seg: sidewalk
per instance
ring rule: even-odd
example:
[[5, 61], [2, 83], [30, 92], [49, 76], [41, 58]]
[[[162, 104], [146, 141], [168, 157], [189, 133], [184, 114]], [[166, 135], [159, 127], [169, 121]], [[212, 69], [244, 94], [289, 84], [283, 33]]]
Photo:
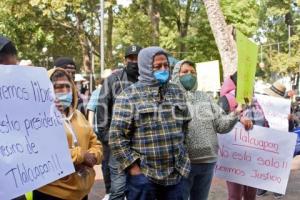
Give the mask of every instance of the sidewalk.
[[[290, 175], [290, 177], [285, 197], [281, 199], [288, 200], [299, 200], [300, 198], [300, 170], [296, 170], [298, 171], [293, 171]], [[209, 200], [225, 200], [227, 199], [227, 195], [226, 182], [222, 180], [215, 178], [214, 178], [211, 189], [209, 197]], [[96, 166], [97, 175], [95, 184], [89, 196], [89, 200], [100, 200], [104, 197], [105, 193], [105, 189], [104, 184], [102, 178], [101, 170], [100, 166]], [[265, 196], [257, 198], [257, 200], [274, 200], [273, 194], [269, 191]]]

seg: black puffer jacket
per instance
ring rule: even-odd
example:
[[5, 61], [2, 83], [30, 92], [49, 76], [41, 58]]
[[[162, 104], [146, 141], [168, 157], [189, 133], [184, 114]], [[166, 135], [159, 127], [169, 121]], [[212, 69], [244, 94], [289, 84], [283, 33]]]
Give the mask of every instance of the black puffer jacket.
[[107, 143], [108, 141], [109, 136], [108, 136], [111, 120], [113, 110], [113, 106], [116, 98], [123, 90], [132, 84], [134, 84], [132, 82], [128, 81], [128, 77], [126, 71], [126, 69], [122, 69], [115, 72], [108, 77], [104, 82], [100, 92], [97, 108], [96, 110], [97, 118], [98, 134], [97, 132], [98, 139], [102, 142]]

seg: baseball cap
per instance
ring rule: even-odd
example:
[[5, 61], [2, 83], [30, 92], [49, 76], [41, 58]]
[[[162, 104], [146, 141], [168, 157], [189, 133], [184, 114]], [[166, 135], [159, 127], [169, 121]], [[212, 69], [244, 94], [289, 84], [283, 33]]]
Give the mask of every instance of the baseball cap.
[[3, 36], [0, 36], [0, 52], [8, 43], [12, 42], [10, 40]]
[[143, 47], [141, 47], [138, 45], [132, 45], [128, 47], [125, 52], [125, 58], [129, 56], [130, 55], [138, 55], [138, 54], [142, 48]]
[[61, 67], [63, 68], [67, 65], [74, 65], [76, 68], [76, 65], [73, 59], [68, 57], [61, 57], [57, 59], [54, 61], [54, 66], [57, 67]]

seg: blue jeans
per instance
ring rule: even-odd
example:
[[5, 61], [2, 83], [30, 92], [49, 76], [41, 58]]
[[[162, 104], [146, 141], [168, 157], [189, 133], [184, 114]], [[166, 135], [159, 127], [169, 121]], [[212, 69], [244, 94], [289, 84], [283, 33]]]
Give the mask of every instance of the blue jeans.
[[105, 186], [106, 194], [108, 194], [110, 193], [111, 183], [110, 173], [109, 162], [110, 151], [109, 146], [107, 142], [102, 142], [101, 141], [103, 150], [103, 154], [102, 167], [101, 165], [103, 177]]
[[141, 175], [137, 175], [133, 176], [129, 175], [127, 177], [127, 187], [126, 196], [127, 200], [183, 200], [183, 184], [182, 179], [178, 184], [174, 185], [166, 186], [156, 184], [150, 181], [144, 174], [139, 174]]
[[109, 200], [124, 200], [125, 196], [126, 184], [126, 177], [125, 172], [119, 172], [118, 170], [120, 165], [119, 163], [112, 154], [110, 151], [109, 163], [110, 173], [111, 184], [110, 191], [110, 195]]
[[191, 167], [191, 171], [188, 178], [184, 178], [183, 183], [184, 181], [184, 199], [186, 200], [190, 199], [191, 200], [207, 200], [209, 193], [210, 188], [214, 172], [214, 168], [216, 163], [203, 163], [199, 164], [192, 164]]

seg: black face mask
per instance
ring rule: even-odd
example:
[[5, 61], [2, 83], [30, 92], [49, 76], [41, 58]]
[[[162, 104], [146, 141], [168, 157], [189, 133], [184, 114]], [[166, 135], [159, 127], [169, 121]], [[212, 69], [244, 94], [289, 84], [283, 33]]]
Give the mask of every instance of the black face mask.
[[137, 79], [139, 75], [138, 68], [138, 64], [133, 62], [128, 62], [127, 67], [126, 65], [126, 70], [127, 74], [129, 77], [137, 80]]

